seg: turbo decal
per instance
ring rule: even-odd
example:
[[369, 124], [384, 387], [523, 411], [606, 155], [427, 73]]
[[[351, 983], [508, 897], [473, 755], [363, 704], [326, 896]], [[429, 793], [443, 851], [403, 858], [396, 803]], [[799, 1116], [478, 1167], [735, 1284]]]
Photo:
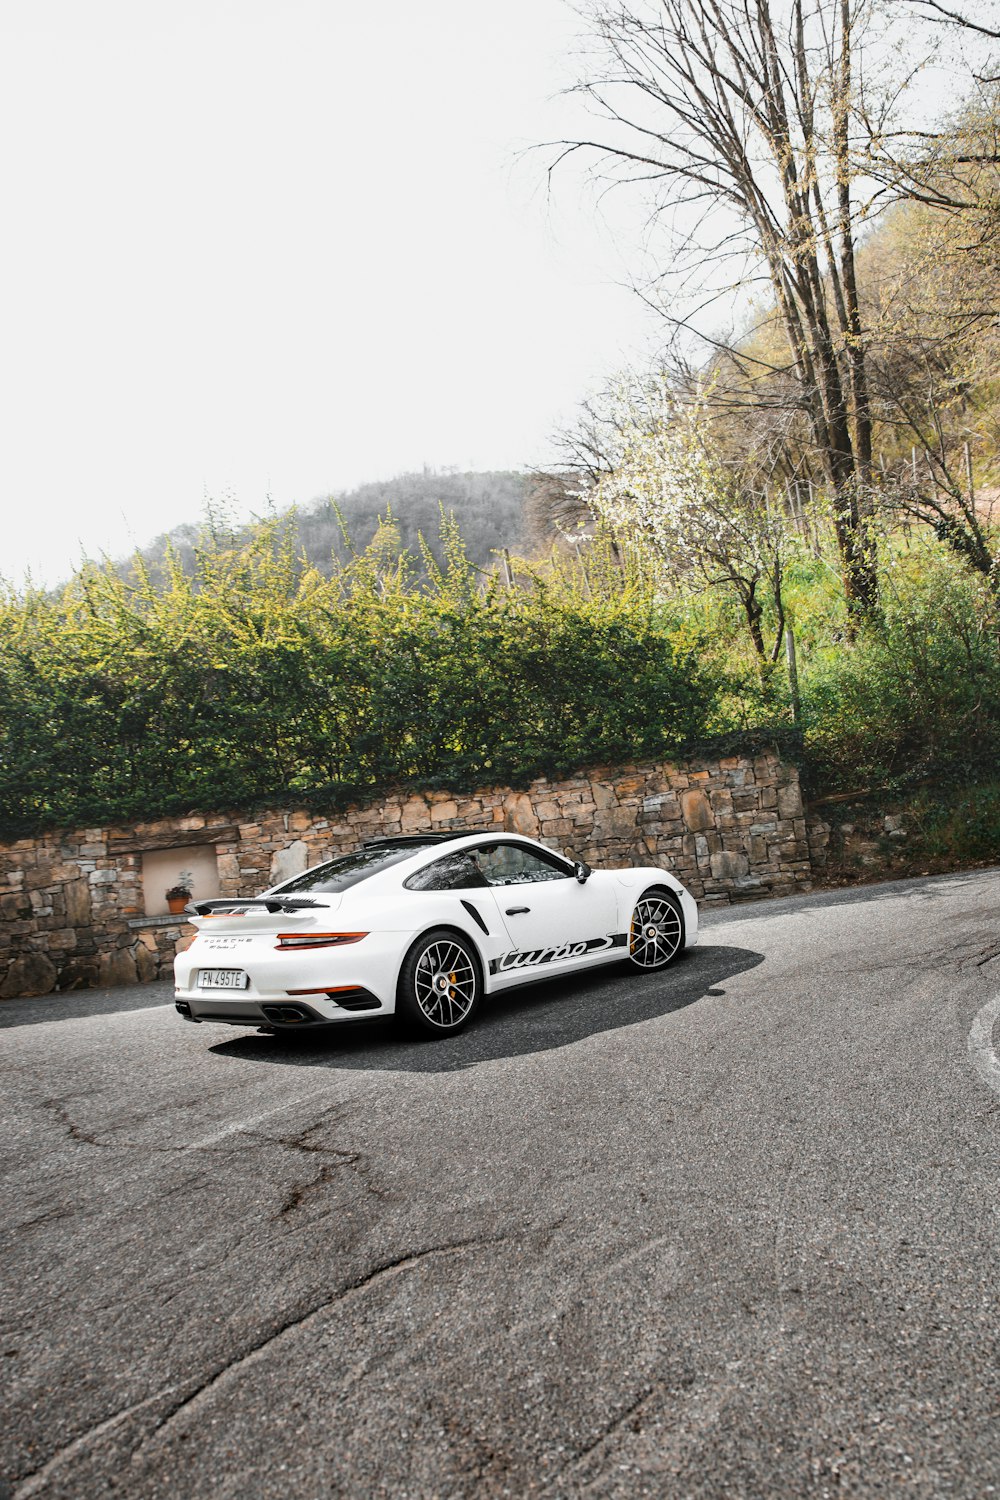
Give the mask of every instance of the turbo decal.
[[511, 951], [490, 962], [491, 974], [505, 973], [525, 968], [578, 957], [613, 947], [624, 946], [626, 939], [625, 933], [611, 936], [600, 937], [533, 950]]

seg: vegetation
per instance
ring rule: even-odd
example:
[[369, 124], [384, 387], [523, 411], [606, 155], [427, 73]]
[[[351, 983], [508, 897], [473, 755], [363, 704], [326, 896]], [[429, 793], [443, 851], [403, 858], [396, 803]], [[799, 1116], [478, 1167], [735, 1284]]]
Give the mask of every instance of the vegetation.
[[193, 576], [167, 557], [167, 582], [157, 586], [139, 559], [130, 581], [110, 567], [87, 567], [56, 597], [8, 594], [0, 611], [0, 801], [4, 833], [17, 834], [49, 824], [83, 824], [216, 806], [247, 806], [272, 797], [328, 806], [399, 782], [456, 788], [471, 782], [519, 783], [532, 774], [565, 772], [587, 761], [663, 756], [709, 729], [717, 694], [691, 649], [671, 637], [642, 578], [624, 579], [598, 544], [576, 579], [559, 588], [542, 579], [512, 589], [495, 574], [484, 583], [467, 559], [454, 523], [442, 523], [443, 569], [424, 551], [422, 580], [392, 526], [384, 524], [367, 550], [324, 577], [299, 559], [288, 532], [273, 520], [243, 543], [208, 532], [196, 552]]

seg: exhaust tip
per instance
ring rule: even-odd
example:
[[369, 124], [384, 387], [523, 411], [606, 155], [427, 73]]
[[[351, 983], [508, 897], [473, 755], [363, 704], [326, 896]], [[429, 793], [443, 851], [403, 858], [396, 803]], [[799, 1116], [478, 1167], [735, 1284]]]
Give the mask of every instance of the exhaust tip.
[[265, 1017], [270, 1021], [282, 1024], [298, 1024], [310, 1022], [314, 1017], [303, 1008], [295, 1005], [269, 1005], [265, 1004], [261, 1008]]

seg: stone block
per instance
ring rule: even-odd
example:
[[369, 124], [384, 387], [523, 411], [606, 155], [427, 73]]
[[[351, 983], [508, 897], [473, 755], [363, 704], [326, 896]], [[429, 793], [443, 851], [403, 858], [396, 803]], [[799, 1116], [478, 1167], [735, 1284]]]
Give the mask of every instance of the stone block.
[[779, 817], [790, 819], [802, 818], [803, 810], [800, 789], [797, 783], [791, 783], [777, 787], [777, 802]]
[[559, 802], [552, 800], [540, 800], [535, 803], [534, 808], [536, 816], [542, 825], [548, 821], [559, 818], [563, 815], [563, 808]]
[[435, 801], [431, 808], [431, 823], [439, 823], [450, 822], [458, 818], [458, 804], [453, 798], [441, 801]]
[[403, 805], [401, 811], [401, 826], [403, 834], [426, 831], [430, 825], [430, 814], [428, 804], [423, 797], [415, 796], [408, 799]]
[[48, 994], [55, 988], [58, 978], [57, 970], [51, 961], [42, 953], [35, 953], [15, 959], [11, 964], [0, 988], [0, 998], [28, 997]]
[[37, 889], [58, 884], [80, 876], [80, 867], [74, 863], [56, 863], [41, 863], [34, 868], [25, 872], [25, 886], [29, 889]]
[[160, 967], [157, 957], [146, 945], [140, 944], [136, 951], [135, 958], [136, 970], [139, 982], [144, 983], [152, 982], [158, 976]]
[[529, 797], [524, 792], [513, 792], [504, 799], [504, 826], [509, 831], [523, 834], [527, 836], [537, 836], [539, 824]]
[[71, 958], [60, 966], [58, 977], [58, 990], [64, 991], [95, 987], [98, 981], [99, 962], [96, 956], [82, 956], [78, 954]]
[[304, 840], [295, 840], [285, 848], [277, 850], [272, 857], [270, 865], [271, 884], [275, 885], [302, 873], [307, 869], [309, 862], [309, 848]]
[[715, 826], [711, 808], [705, 793], [699, 789], [695, 788], [681, 793], [680, 802], [685, 823], [692, 832], [705, 831]]
[[113, 986], [136, 983], [138, 978], [135, 960], [130, 952], [122, 947], [102, 954], [99, 961], [98, 982], [101, 986]]
[[558, 840], [573, 834], [576, 830], [576, 826], [571, 819], [557, 818], [546, 821], [541, 824], [541, 832], [544, 840]]
[[714, 879], [735, 879], [747, 875], [749, 871], [749, 864], [745, 854], [722, 850], [711, 856], [711, 871]]
[[595, 843], [602, 844], [615, 840], [631, 840], [637, 836], [637, 810], [633, 807], [619, 807], [595, 811], [593, 822]]
[[654, 814], [663, 819], [674, 819], [680, 817], [680, 811], [676, 796], [671, 792], [663, 792], [644, 797], [642, 801], [642, 815]]
[[77, 936], [74, 929], [56, 929], [48, 934], [48, 949], [71, 952], [77, 947]]

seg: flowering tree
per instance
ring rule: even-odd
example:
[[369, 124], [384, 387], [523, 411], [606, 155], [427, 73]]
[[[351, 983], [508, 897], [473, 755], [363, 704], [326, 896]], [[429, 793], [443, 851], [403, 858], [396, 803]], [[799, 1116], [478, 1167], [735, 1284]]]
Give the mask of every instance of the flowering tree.
[[[704, 399], [683, 404], [663, 379], [656, 377], [646, 382], [623, 382], [611, 394], [606, 430], [612, 450], [608, 454], [609, 470], [599, 478], [588, 496], [595, 513], [623, 538], [656, 557], [665, 574], [685, 578], [698, 586], [726, 589], [737, 596], [756, 653], [762, 662], [778, 659], [786, 622], [781, 583], [790, 539], [784, 511], [770, 502], [766, 489], [752, 483], [738, 467], [724, 465], [705, 440]], [[769, 593], [774, 607], [775, 631], [770, 651], [764, 637], [765, 604]]]

